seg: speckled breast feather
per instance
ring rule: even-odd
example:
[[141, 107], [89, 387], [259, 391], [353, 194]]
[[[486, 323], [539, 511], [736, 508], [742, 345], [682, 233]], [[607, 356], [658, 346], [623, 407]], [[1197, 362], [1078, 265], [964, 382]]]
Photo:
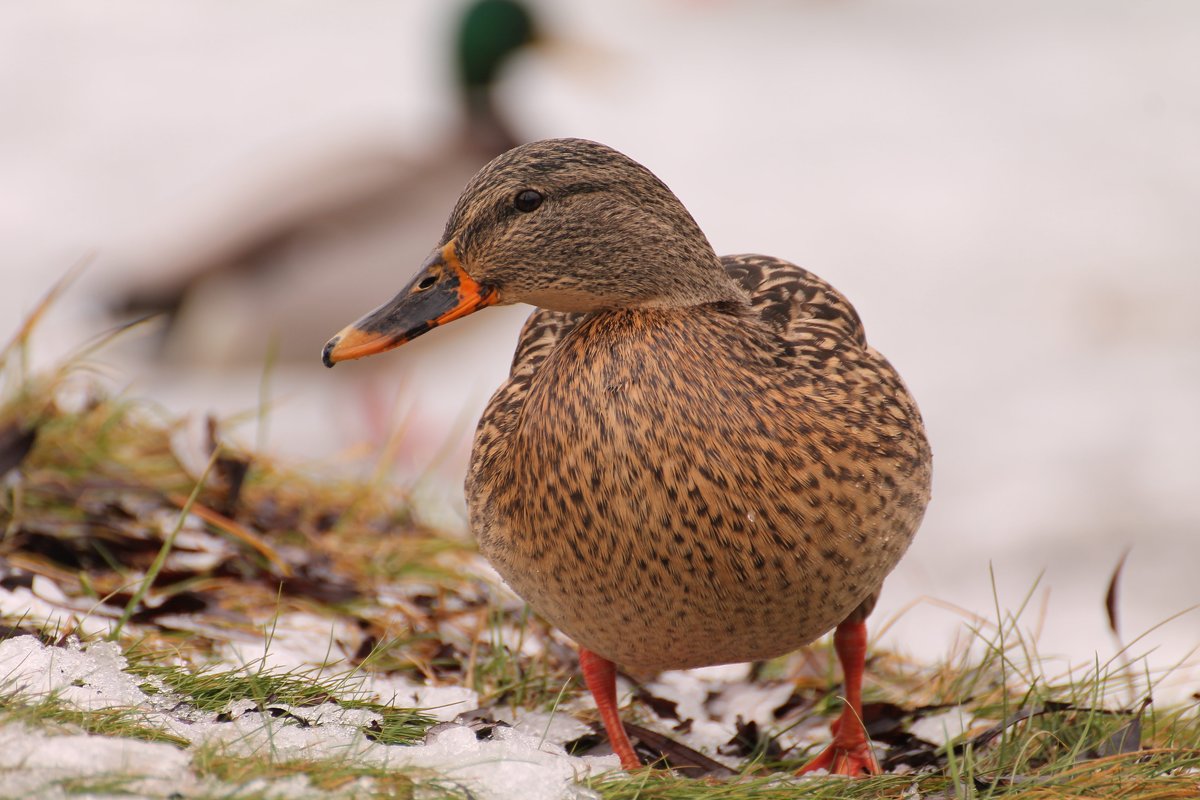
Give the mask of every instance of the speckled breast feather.
[[635, 674], [772, 657], [806, 644], [848, 617], [868, 610], [883, 580], [903, 554], [919, 524], [929, 496], [930, 458], [920, 413], [888, 360], [867, 345], [857, 312], [832, 286], [793, 264], [763, 256], [723, 257], [723, 267], [747, 292], [748, 303], [716, 303], [685, 309], [632, 309], [582, 314], [536, 310], [522, 331], [509, 380], [493, 396], [478, 428], [467, 486], [471, 526], [485, 555], [529, 605], [581, 644]]

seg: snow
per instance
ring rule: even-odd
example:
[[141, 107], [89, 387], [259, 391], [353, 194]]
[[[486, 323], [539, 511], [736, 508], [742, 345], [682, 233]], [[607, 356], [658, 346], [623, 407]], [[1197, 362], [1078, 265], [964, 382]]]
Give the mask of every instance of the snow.
[[384, 746], [375, 744], [362, 735], [357, 723], [376, 721], [380, 718], [360, 709], [320, 708], [320, 722], [300, 722], [293, 718], [311, 710], [280, 704], [269, 706], [267, 712], [249, 712], [227, 722], [218, 722], [215, 715], [200, 723], [177, 723], [168, 719], [168, 727], [175, 733], [191, 740], [193, 744], [216, 746], [226, 754], [270, 758], [274, 761], [333, 760], [344, 762], [356, 759], [370, 749]]
[[575, 784], [589, 774], [618, 769], [619, 764], [616, 756], [574, 758], [567, 756], [560, 746], [543, 741], [540, 737], [505, 727], [495, 727], [492, 741], [480, 741], [469, 727], [454, 726], [440, 730], [425, 747], [398, 750], [394, 748], [388, 754], [392, 759], [383, 763], [427, 768], [451, 782], [469, 790], [476, 797], [519, 800], [558, 800], [562, 798], [582, 799], [598, 796]]
[[478, 707], [478, 694], [469, 688], [457, 686], [431, 686], [416, 684], [402, 677], [367, 676], [360, 690], [382, 702], [401, 707], [422, 708], [427, 715], [444, 722], [452, 720], [463, 713]]
[[123, 791], [148, 796], [166, 796], [189, 789], [196, 782], [189, 771], [190, 754], [168, 744], [144, 742], [128, 739], [88, 735], [51, 735], [16, 724], [0, 726], [0, 773], [3, 777], [3, 796], [52, 798], [67, 795], [57, 785], [62, 782], [90, 779], [101, 785], [104, 779], [120, 780], [119, 785]]
[[148, 702], [150, 698], [139, 688], [136, 680], [123, 671], [127, 663], [117, 644], [108, 642], [90, 644], [85, 650], [76, 640], [63, 647], [47, 647], [33, 636], [23, 636], [0, 642], [0, 685], [5, 693], [32, 700], [54, 697], [78, 709], [91, 710], [119, 707], [135, 707]]
[[909, 725], [909, 732], [920, 739], [942, 746], [962, 736], [972, 729], [988, 726], [995, 723], [995, 720], [987, 720], [975, 719], [967, 710], [959, 705], [935, 714], [915, 720]]
[[11, 589], [0, 587], [0, 614], [11, 619], [19, 619], [47, 630], [66, 629], [78, 629], [80, 633], [89, 636], [107, 634], [111, 627], [113, 618], [119, 615], [119, 610], [89, 600], [85, 607], [68, 598], [52, 580], [43, 576], [34, 575], [30, 586], [18, 586]]
[[[774, 712], [785, 704], [795, 688], [791, 682], [753, 682], [749, 680], [750, 664], [730, 664], [683, 671], [667, 671], [643, 687], [654, 696], [677, 703], [676, 711], [680, 718], [691, 720], [691, 729], [685, 732], [662, 730], [667, 734], [732, 766], [739, 764], [739, 759], [723, 759], [717, 750], [735, 737], [739, 718], [744, 723], [756, 722], [762, 729], [772, 730], [780, 726]], [[780, 735], [780, 743], [785, 747], [800, 743], [808, 744], [810, 739], [801, 737], [809, 728], [796, 728]], [[827, 731], [820, 730], [819, 736], [827, 739]]]
[[342, 662], [357, 649], [361, 639], [361, 631], [345, 619], [300, 612], [287, 612], [271, 617], [263, 629], [266, 639], [232, 640], [223, 644], [222, 653], [224, 660], [240, 665], [255, 663], [267, 668], [290, 670], [310, 668], [314, 665]]
[[[202, 785], [212, 792], [216, 782], [192, 771], [192, 757], [200, 747], [248, 757], [268, 757], [274, 762], [323, 760], [402, 770], [427, 787], [454, 786], [480, 800], [585, 800], [596, 795], [577, 784], [584, 778], [620, 768], [616, 756], [572, 757], [562, 745], [588, 731], [587, 726], [561, 714], [517, 713], [511, 725], [490, 725], [484, 739], [464, 723], [445, 722], [431, 729], [424, 744], [412, 746], [387, 745], [372, 741], [362, 732], [380, 719], [369, 709], [348, 709], [331, 702], [305, 708], [274, 703], [261, 710], [250, 699], [232, 701], [222, 715], [190, 708], [185, 697], [169, 691], [143, 692], [141, 680], [126, 672], [127, 661], [116, 644], [102, 641], [84, 645], [74, 638], [62, 646], [47, 646], [31, 635], [0, 641], [0, 695], [30, 701], [53, 698], [68, 707], [83, 710], [129, 708], [142, 726], [156, 727], [190, 742], [187, 748], [111, 737], [33, 731], [20, 724], [0, 724], [0, 768], [7, 790], [22, 796], [56, 797], [66, 782], [113, 779], [123, 793], [149, 797], [164, 797]], [[358, 691], [407, 706], [430, 704], [436, 717], [448, 720], [477, 706], [476, 694], [460, 687], [429, 687], [394, 678], [366, 678]], [[318, 790], [301, 776], [262, 784], [256, 790], [278, 797], [341, 796], [362, 788], [368, 779], [357, 780], [332, 794]]]
[[[589, 726], [566, 714], [559, 713], [526, 712], [518, 716], [514, 715], [507, 719], [516, 731], [537, 737], [541, 740], [561, 745], [579, 738], [590, 732]], [[493, 715], [501, 718], [502, 713]]]

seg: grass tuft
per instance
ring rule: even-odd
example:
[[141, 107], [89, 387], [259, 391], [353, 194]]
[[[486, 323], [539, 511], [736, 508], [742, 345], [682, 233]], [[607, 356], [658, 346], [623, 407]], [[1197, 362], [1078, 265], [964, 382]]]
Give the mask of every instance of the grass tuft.
[[31, 727], [39, 727], [62, 733], [83, 733], [173, 744], [182, 747], [188, 744], [186, 740], [156, 726], [141, 709], [111, 708], [84, 710], [75, 707], [54, 696], [40, 698], [33, 703], [18, 697], [0, 695], [0, 725], [22, 724]]
[[398, 707], [362, 699], [353, 682], [353, 676], [323, 677], [319, 670], [287, 671], [254, 665], [238, 670], [205, 669], [193, 670], [182, 667], [134, 660], [127, 671], [147, 681], [140, 687], [148, 693], [156, 693], [162, 687], [181, 696], [192, 708], [224, 715], [236, 701], [250, 700], [257, 711], [267, 711], [272, 707], [303, 707], [334, 703], [346, 709], [360, 709], [380, 714], [381, 721], [366, 732], [369, 738], [382, 744], [407, 745], [419, 743], [436, 720], [417, 710]]

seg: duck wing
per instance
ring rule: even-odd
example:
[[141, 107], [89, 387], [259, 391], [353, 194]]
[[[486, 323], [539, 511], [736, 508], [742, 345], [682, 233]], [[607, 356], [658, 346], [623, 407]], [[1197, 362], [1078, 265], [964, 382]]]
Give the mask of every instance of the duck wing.
[[[787, 341], [794, 344], [810, 343], [822, 339], [833, 338], [839, 345], [866, 348], [867, 344], [861, 319], [851, 303], [831, 285], [816, 275], [793, 263], [774, 257], [755, 254], [722, 256], [721, 263], [727, 272], [749, 295], [751, 307]], [[527, 377], [535, 373], [542, 362], [562, 339], [585, 317], [587, 313], [554, 311], [538, 308], [527, 320], [520, 334], [511, 369], [511, 377]]]
[[534, 374], [544, 359], [551, 353], [554, 348], [587, 314], [583, 312], [564, 312], [538, 308], [529, 317], [522, 328], [514, 355], [510, 374], [512, 378], [527, 377]]
[[722, 256], [721, 261], [727, 272], [749, 293], [751, 305], [765, 321], [777, 329], [785, 340], [794, 344], [807, 343], [830, 336], [841, 345], [851, 344], [863, 348], [867, 346], [864, 329], [859, 315], [847, 299], [823, 279], [795, 264], [773, 257], [754, 254]]

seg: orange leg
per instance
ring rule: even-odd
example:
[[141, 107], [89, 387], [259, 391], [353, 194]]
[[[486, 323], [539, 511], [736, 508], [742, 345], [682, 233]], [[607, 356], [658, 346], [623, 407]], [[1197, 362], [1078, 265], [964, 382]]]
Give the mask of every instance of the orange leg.
[[832, 774], [855, 776], [880, 774], [880, 769], [869, 744], [862, 721], [862, 708], [861, 691], [866, 652], [867, 636], [865, 623], [861, 621], [845, 621], [837, 626], [834, 636], [835, 649], [844, 674], [845, 704], [841, 715], [832, 725], [833, 741], [825, 750], [797, 771], [801, 774], [818, 769], [826, 769]]
[[628, 770], [637, 769], [641, 764], [627, 735], [619, 716], [616, 699], [616, 670], [612, 662], [584, 648], [580, 648], [580, 663], [585, 682], [594, 698], [613, 750], [619, 757], [622, 768]]

